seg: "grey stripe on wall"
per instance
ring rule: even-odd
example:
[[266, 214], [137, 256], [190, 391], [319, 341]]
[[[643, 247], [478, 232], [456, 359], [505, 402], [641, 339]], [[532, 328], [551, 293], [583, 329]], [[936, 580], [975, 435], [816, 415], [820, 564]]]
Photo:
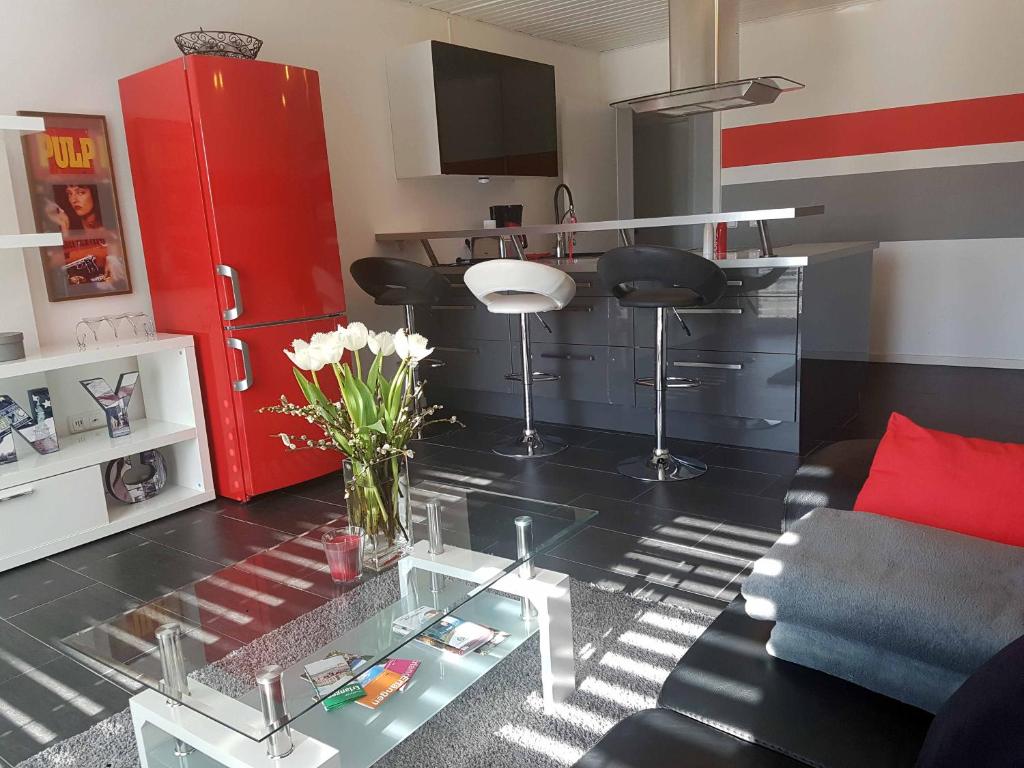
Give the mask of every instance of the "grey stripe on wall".
[[[723, 210], [749, 210], [772, 207], [824, 204], [825, 215], [772, 223], [772, 230], [776, 243], [863, 240], [897, 241], [1024, 237], [1024, 163], [1019, 162], [844, 175], [730, 185], [722, 188]], [[753, 234], [742, 230], [730, 237], [730, 247], [747, 247], [755, 245]]]

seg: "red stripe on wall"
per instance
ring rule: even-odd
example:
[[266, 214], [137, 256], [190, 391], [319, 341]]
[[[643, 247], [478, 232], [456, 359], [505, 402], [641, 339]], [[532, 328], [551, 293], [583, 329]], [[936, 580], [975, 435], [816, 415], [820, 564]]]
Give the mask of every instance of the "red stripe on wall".
[[867, 111], [730, 128], [722, 131], [722, 164], [724, 168], [911, 150], [1024, 141], [1024, 94], [1008, 95]]

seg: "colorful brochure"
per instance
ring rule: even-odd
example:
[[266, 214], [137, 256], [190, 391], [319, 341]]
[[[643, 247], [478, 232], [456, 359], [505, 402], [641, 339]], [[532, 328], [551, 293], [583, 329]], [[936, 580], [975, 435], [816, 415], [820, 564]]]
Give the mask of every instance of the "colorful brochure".
[[417, 637], [421, 642], [454, 654], [460, 655], [479, 650], [489, 645], [493, 646], [495, 639], [500, 636], [499, 642], [505, 639], [508, 635], [479, 624], [463, 620], [453, 616], [446, 616]]
[[357, 700], [359, 704], [371, 709], [376, 709], [391, 696], [405, 688], [419, 666], [420, 662], [415, 660], [393, 659], [381, 664], [376, 664], [358, 678], [365, 692], [365, 697]]
[[[325, 659], [306, 665], [304, 677], [313, 685], [318, 697], [325, 697], [322, 702], [325, 709], [330, 711], [350, 701], [359, 699], [367, 695], [362, 686], [354, 680], [349, 660], [343, 654], [331, 654]], [[344, 680], [352, 680], [351, 682], [341, 685]]]

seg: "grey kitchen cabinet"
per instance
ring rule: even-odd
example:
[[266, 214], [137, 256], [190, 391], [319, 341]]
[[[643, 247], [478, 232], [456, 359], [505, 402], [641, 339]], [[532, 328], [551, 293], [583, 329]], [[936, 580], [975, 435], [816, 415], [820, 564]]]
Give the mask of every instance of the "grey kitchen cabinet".
[[[670, 388], [667, 400], [667, 409], [733, 417], [756, 418], [781, 421], [795, 421], [797, 400], [797, 357], [792, 355], [745, 352], [695, 351], [669, 349], [667, 356], [667, 375], [689, 380], [695, 386], [683, 388]], [[637, 349], [635, 353], [637, 377], [650, 377], [654, 375], [655, 362], [653, 349]], [[654, 391], [652, 387], [637, 385], [636, 405], [654, 408]]]
[[[798, 314], [798, 296], [725, 296], [713, 305], [699, 308], [682, 308], [668, 312], [666, 317], [668, 346], [672, 348], [702, 350], [724, 350], [791, 354], [797, 354]], [[637, 309], [634, 314], [635, 338], [639, 347], [653, 347], [655, 343], [655, 309]]]
[[[800, 265], [753, 267], [733, 263], [725, 268], [728, 285], [724, 297], [703, 312], [681, 311], [689, 336], [672, 313], [668, 314], [667, 375], [700, 380], [700, 387], [671, 390], [667, 398], [670, 436], [797, 452], [809, 448], [857, 413], [860, 385], [866, 370], [872, 258], [875, 243], [793, 247], [804, 256]], [[551, 263], [570, 272], [577, 283], [576, 297], [566, 309], [541, 315], [551, 332], [530, 315], [533, 370], [558, 375], [558, 381], [534, 383], [536, 418], [578, 426], [648, 433], [654, 430], [654, 389], [634, 384], [635, 378], [654, 375], [655, 310], [623, 308], [598, 279], [595, 259], [579, 258], [573, 262]], [[476, 301], [462, 283], [463, 267], [439, 267], [453, 286], [443, 306], [417, 311], [418, 326], [448, 363], [446, 369], [428, 370], [428, 400], [442, 403], [452, 412], [467, 410], [522, 417], [521, 384], [504, 379], [507, 373], [520, 370], [518, 316], [491, 315]]]

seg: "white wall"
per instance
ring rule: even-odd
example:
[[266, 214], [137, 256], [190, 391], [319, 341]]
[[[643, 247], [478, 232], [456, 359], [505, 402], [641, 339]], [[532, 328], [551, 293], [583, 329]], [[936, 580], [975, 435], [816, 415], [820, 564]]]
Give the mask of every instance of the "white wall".
[[[792, 15], [740, 25], [740, 74], [782, 74], [807, 84], [806, 89], [783, 96], [773, 105], [722, 113], [723, 128], [884, 108], [1024, 92], [1024, 2], [1013, 0], [878, 0], [836, 9]], [[1024, 326], [1024, 303], [1010, 287], [1024, 283], [1024, 238], [884, 242], [877, 255], [873, 294], [871, 354], [874, 360], [1024, 368], [1024, 348], [1019, 329]], [[722, 184], [827, 176], [860, 168], [874, 172], [959, 164], [1019, 162], [1024, 156], [1023, 143], [1003, 144], [773, 164], [726, 169]], [[609, 101], [665, 88], [668, 77], [668, 46], [663, 42], [601, 54], [605, 96]], [[960, 194], [984, 194], [984, 190], [959, 190]]]
[[669, 48], [668, 39], [604, 52], [600, 57], [602, 83], [606, 100], [610, 103], [639, 96], [669, 90]]
[[[148, 289], [117, 91], [118, 78], [175, 57], [174, 34], [198, 28], [243, 30], [266, 40], [259, 58], [314, 68], [320, 72], [337, 222], [343, 263], [391, 250], [377, 248], [372, 235], [377, 231], [472, 226], [484, 218], [491, 203], [524, 202], [527, 222], [550, 222], [555, 179], [494, 179], [489, 186], [458, 178], [397, 181], [394, 174], [384, 62], [388, 49], [432, 38], [551, 63], [556, 67], [563, 177], [572, 186], [580, 216], [593, 220], [614, 215], [614, 119], [602, 92], [598, 54], [504, 31], [391, 0], [115, 0], [0, 1], [0, 114], [25, 109], [106, 114], [135, 294], [49, 304], [37, 254], [27, 254], [41, 343], [67, 345], [76, 321], [83, 316], [149, 309]], [[350, 318], [380, 325], [400, 323], [398, 312], [375, 307], [349, 279], [346, 288]], [[20, 158], [12, 160], [23, 228], [31, 221]]]

